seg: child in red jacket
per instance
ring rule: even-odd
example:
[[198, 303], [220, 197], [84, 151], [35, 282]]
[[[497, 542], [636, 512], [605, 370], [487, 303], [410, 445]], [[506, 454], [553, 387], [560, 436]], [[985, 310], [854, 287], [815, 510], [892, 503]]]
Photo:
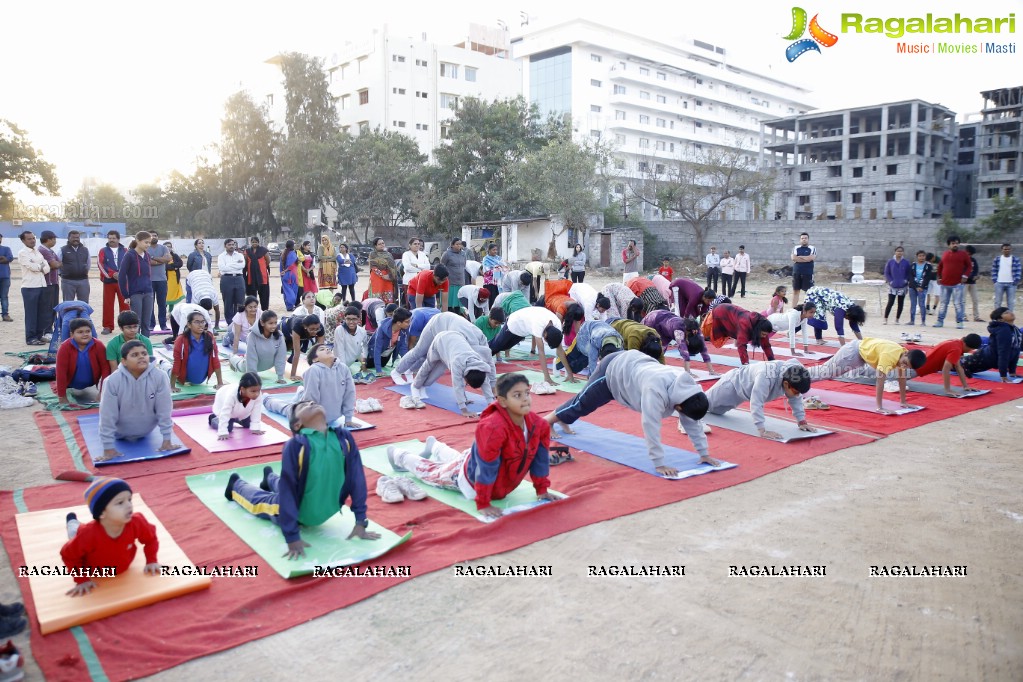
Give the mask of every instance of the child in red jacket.
[[171, 391], [176, 393], [181, 391], [177, 384], [192, 385], [204, 385], [210, 377], [215, 374], [217, 378], [216, 390], [224, 386], [215, 336], [207, 329], [208, 324], [204, 315], [198, 312], [188, 313], [185, 327], [175, 341], [173, 351], [174, 361], [170, 379]]
[[[63, 406], [68, 406], [67, 391], [71, 389], [77, 392], [95, 387], [101, 391], [101, 382], [110, 375], [110, 366], [106, 359], [106, 348], [102, 342], [93, 337], [90, 320], [83, 318], [76, 318], [69, 323], [70, 337], [59, 346], [56, 358], [56, 380], [59, 403]], [[95, 401], [100, 400], [97, 394]]]
[[491, 505], [492, 499], [502, 499], [515, 490], [528, 472], [539, 500], [547, 501], [556, 499], [548, 493], [550, 458], [550, 427], [543, 418], [532, 412], [528, 380], [522, 374], [507, 374], [497, 380], [497, 400], [484, 410], [475, 432], [475, 441], [470, 449], [460, 452], [430, 437], [421, 456], [392, 446], [388, 448], [388, 458], [395, 471], [410, 471], [428, 485], [459, 491], [468, 499], [475, 500], [478, 513], [489, 519], [499, 518], [504, 511]]
[[69, 540], [61, 549], [61, 558], [74, 577], [75, 587], [66, 593], [72, 597], [87, 594], [96, 586], [91, 577], [108, 577], [109, 568], [114, 568], [114, 575], [120, 575], [127, 571], [135, 557], [138, 543], [143, 544], [146, 561], [144, 572], [149, 575], [157, 575], [160, 571], [157, 555], [159, 546], [155, 527], [140, 514], [134, 514], [132, 507], [132, 491], [124, 480], [99, 476], [87, 489], [84, 496], [95, 521], [80, 525], [74, 513], [68, 513], [67, 520]]

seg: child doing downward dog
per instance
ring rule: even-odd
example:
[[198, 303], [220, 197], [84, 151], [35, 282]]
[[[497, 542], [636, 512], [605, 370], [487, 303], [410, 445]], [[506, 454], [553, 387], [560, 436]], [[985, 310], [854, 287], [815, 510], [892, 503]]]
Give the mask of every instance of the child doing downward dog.
[[477, 426], [473, 446], [462, 453], [429, 437], [421, 456], [392, 446], [388, 448], [388, 459], [395, 471], [410, 471], [425, 484], [461, 492], [467, 499], [475, 500], [478, 512], [489, 519], [502, 516], [502, 510], [492, 505], [490, 501], [502, 499], [515, 490], [528, 472], [539, 500], [555, 500], [548, 492], [550, 426], [532, 411], [528, 382], [522, 374], [506, 374], [497, 381], [497, 400], [485, 409]]

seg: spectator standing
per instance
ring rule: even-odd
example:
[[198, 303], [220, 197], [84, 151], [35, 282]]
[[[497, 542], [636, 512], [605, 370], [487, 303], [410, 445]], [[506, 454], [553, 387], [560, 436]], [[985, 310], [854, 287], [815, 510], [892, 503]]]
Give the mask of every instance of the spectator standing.
[[798, 245], [793, 248], [791, 259], [793, 263], [793, 299], [792, 306], [799, 304], [800, 292], [808, 290], [814, 286], [814, 263], [816, 256], [815, 247], [809, 244], [809, 234], [805, 232], [800, 235]]
[[168, 329], [167, 320], [167, 300], [168, 286], [166, 270], [166, 265], [171, 262], [172, 258], [168, 249], [158, 242], [158, 233], [150, 230], [151, 242], [148, 252], [150, 257], [152, 285], [154, 294], [153, 317], [150, 323], [150, 328], [156, 328], [157, 318], [159, 322], [159, 329]]
[[6, 322], [12, 322], [13, 320], [9, 314], [9, 292], [11, 280], [10, 263], [14, 260], [13, 253], [9, 247], [2, 245], [3, 238], [0, 234], [0, 307], [2, 307], [2, 319]]
[[269, 310], [270, 289], [269, 278], [270, 258], [268, 250], [261, 246], [259, 237], [250, 237], [249, 248], [245, 249], [243, 255], [244, 259], [245, 291], [246, 295], [256, 296], [260, 302], [260, 310]]
[[[1012, 255], [1012, 245], [1004, 242], [1001, 246], [1001, 255], [994, 259], [992, 265], [992, 279], [994, 286], [994, 308], [1005, 306], [1010, 312], [1014, 312], [1014, 302], [1017, 288], [1023, 276], [1023, 270], [1019, 257]], [[1005, 304], [1001, 302], [1004, 296]]]
[[585, 277], [585, 273], [587, 256], [581, 244], [577, 243], [574, 248], [572, 256], [569, 259], [571, 271], [571, 279], [573, 283], [582, 283]]
[[91, 258], [88, 248], [81, 243], [81, 232], [72, 229], [68, 234], [68, 243], [59, 249], [62, 265], [60, 272], [62, 288], [62, 301], [69, 301], [78, 300], [88, 303], [90, 294], [89, 272], [91, 267]]
[[962, 329], [965, 321], [965, 308], [964, 293], [965, 283], [969, 278], [972, 268], [971, 258], [967, 252], [959, 249], [960, 243], [959, 237], [951, 234], [946, 241], [948, 249], [942, 256], [937, 268], [936, 273], [941, 287], [941, 295], [937, 321], [934, 327], [939, 328], [943, 325], [950, 299], [952, 300], [956, 313], [957, 328]]
[[745, 298], [746, 292], [746, 282], [747, 276], [751, 271], [751, 263], [749, 255], [745, 251], [744, 245], [740, 245], [738, 252], [735, 257], [734, 273], [735, 277], [732, 282], [731, 289], [729, 295], [734, 297], [737, 287], [741, 289], [740, 293], [741, 298]]
[[150, 256], [148, 250], [152, 234], [146, 231], [139, 231], [131, 243], [119, 270], [118, 275], [119, 286], [123, 297], [130, 302], [131, 310], [138, 315], [141, 336], [151, 337], [154, 294], [151, 278]]
[[627, 247], [622, 251], [622, 259], [624, 264], [623, 283], [624, 283], [639, 276], [640, 260], [642, 253], [638, 248], [635, 240], [629, 240]]
[[728, 296], [732, 287], [732, 283], [734, 276], [734, 269], [735, 261], [726, 248], [720, 260], [721, 291], [724, 296]]
[[336, 258], [336, 262], [338, 267], [338, 282], [343, 300], [345, 300], [346, 288], [349, 294], [347, 301], [352, 302], [356, 301], [355, 294], [355, 285], [358, 280], [358, 273], [356, 260], [356, 256], [350, 253], [347, 243], [343, 243], [338, 246], [338, 254]]
[[895, 249], [894, 256], [887, 263], [884, 270], [884, 278], [888, 286], [888, 299], [884, 314], [883, 324], [887, 325], [891, 309], [897, 298], [898, 303], [896, 311], [896, 324], [899, 324], [903, 309], [905, 296], [909, 288], [910, 281], [913, 277], [913, 267], [904, 257], [904, 248], [900, 246]]
[[965, 283], [965, 289], [970, 295], [972, 304], [973, 322], [981, 322], [985, 321], [979, 316], [979, 305], [978, 294], [976, 288], [976, 281], [979, 274], [979, 265], [975, 256], [976, 250], [974, 246], [969, 245], [964, 248], [970, 257], [971, 263], [971, 272]]
[[18, 253], [18, 261], [22, 269], [21, 290], [25, 314], [25, 341], [29, 346], [42, 345], [42, 335], [46, 332], [45, 319], [45, 306], [48, 302], [46, 275], [50, 272], [50, 267], [37, 242], [36, 236], [30, 231], [23, 231], [19, 237], [25, 247]]
[[442, 255], [440, 261], [448, 270], [449, 291], [448, 298], [448, 309], [453, 312], [461, 313], [458, 293], [461, 287], [470, 283], [466, 279], [467, 275], [466, 270], [467, 255], [464, 251], [461, 239], [457, 237], [451, 240], [449, 248]]
[[212, 255], [206, 250], [204, 239], [196, 239], [194, 242], [194, 251], [188, 257], [186, 263], [186, 268], [190, 271], [204, 268], [207, 272], [212, 273]]
[[337, 263], [336, 259], [337, 255], [336, 250], [330, 239], [329, 235], [325, 234], [321, 236], [320, 243], [317, 249], [317, 257], [319, 265], [319, 288], [333, 291], [337, 286]]
[[110, 230], [107, 235], [108, 242], [100, 251], [97, 257], [97, 263], [103, 288], [102, 334], [107, 335], [112, 333], [114, 325], [114, 303], [116, 298], [118, 305], [118, 315], [129, 307], [118, 285], [118, 271], [128, 250], [120, 242], [121, 235], [115, 230]]
[[402, 255], [402, 291], [407, 293], [407, 289], [409, 282], [421, 272], [430, 269], [430, 264], [428, 256], [422, 252], [423, 244], [423, 240], [417, 237], [414, 237], [408, 241], [409, 247]]
[[56, 233], [46, 230], [41, 233], [39, 249], [48, 263], [50, 270], [45, 276], [46, 282], [46, 305], [41, 323], [42, 333], [39, 339], [49, 342], [55, 316], [54, 308], [60, 302], [59, 271], [62, 266], [62, 262], [53, 250], [57, 242]]
[[233, 239], [226, 239], [225, 244], [225, 251], [217, 257], [220, 280], [220, 286], [221, 298], [225, 320], [230, 321], [241, 309], [245, 296], [245, 287], [243, 274], [245, 265], [245, 258], [237, 249], [237, 242]]
[[706, 288], [709, 289], [717, 290], [719, 277], [721, 270], [720, 264], [721, 258], [716, 251], [716, 247], [712, 246], [705, 259], [705, 264], [707, 269], [706, 280]]
[[670, 259], [666, 257], [662, 259], [662, 264], [660, 268], [658, 268], [657, 273], [670, 283], [670, 282], [674, 280], [674, 271], [670, 264]]

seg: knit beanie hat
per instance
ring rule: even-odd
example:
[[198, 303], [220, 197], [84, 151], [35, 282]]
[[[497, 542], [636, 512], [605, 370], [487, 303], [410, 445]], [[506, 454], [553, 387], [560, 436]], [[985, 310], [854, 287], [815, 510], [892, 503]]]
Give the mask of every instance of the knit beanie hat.
[[122, 479], [107, 477], [98, 477], [85, 491], [84, 497], [89, 507], [94, 519], [98, 520], [105, 508], [114, 497], [121, 492], [126, 491], [131, 492], [130, 486]]

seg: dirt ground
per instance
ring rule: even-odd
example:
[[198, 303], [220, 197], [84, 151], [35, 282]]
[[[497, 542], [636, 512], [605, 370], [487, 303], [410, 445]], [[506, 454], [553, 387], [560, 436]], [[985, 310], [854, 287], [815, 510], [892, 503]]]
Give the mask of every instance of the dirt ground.
[[[514, 679], [569, 676], [586, 679], [817, 680], [1023, 680], [1023, 568], [1023, 467], [1019, 466], [1022, 412], [1010, 403], [907, 431], [873, 443], [821, 456], [736, 487], [590, 526], [477, 562], [482, 565], [553, 565], [553, 578], [456, 578], [451, 568], [422, 576], [354, 605], [276, 635], [181, 665], [150, 680], [335, 679], [341, 670], [352, 679]], [[26, 445], [6, 451], [2, 486], [7, 489], [54, 484], [31, 413], [37, 407], [0, 412], [4, 440]], [[685, 564], [685, 577], [586, 577], [587, 565]], [[730, 564], [826, 565], [826, 577], [727, 577]], [[967, 577], [868, 577], [870, 565], [966, 565]], [[23, 338], [18, 273], [11, 289], [12, 324], [0, 324], [0, 348], [20, 348]], [[761, 311], [780, 280], [759, 273], [742, 305]], [[898, 339], [904, 326], [882, 326], [873, 301], [868, 299], [866, 335]], [[5, 552], [0, 565], [0, 601], [21, 599]], [[27, 655], [27, 679], [42, 679], [24, 633], [13, 640]], [[952, 325], [942, 329], [914, 327], [928, 343], [955, 336]], [[981, 288], [981, 316], [990, 311], [991, 286]], [[99, 311], [101, 290], [94, 281], [92, 305]], [[969, 322], [966, 331], [984, 332], [986, 324]], [[613, 279], [591, 276], [594, 286]]]

